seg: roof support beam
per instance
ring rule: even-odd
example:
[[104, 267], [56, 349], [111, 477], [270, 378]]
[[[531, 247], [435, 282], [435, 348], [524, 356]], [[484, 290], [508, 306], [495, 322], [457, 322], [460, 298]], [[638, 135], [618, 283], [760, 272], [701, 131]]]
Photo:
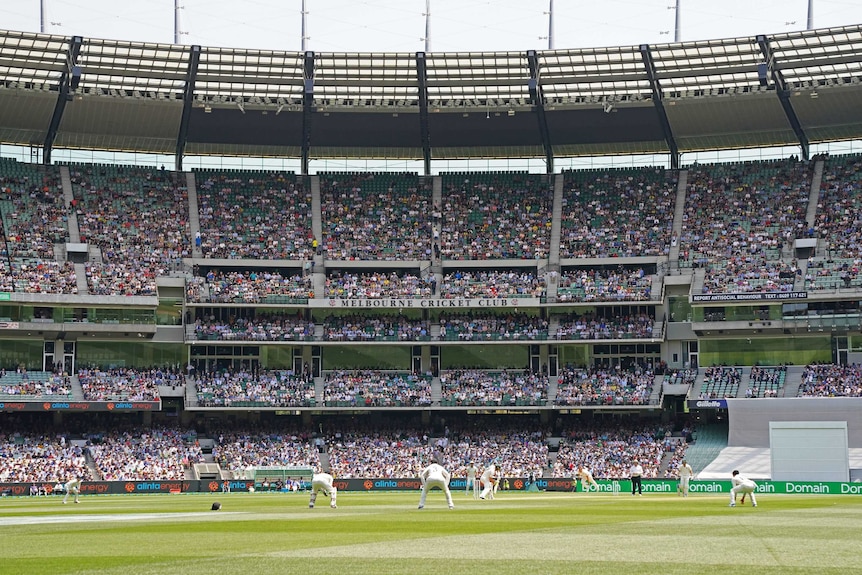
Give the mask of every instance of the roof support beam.
[[197, 45], [192, 45], [190, 51], [188, 69], [183, 94], [183, 110], [177, 138], [175, 157], [175, 166], [177, 171], [182, 171], [182, 162], [188, 133], [190, 117], [194, 96], [196, 79], [201, 53], [201, 47]]
[[431, 144], [429, 124], [428, 108], [427, 68], [426, 55], [424, 52], [417, 52], [416, 56], [418, 87], [419, 113], [421, 141], [423, 153], [424, 176], [431, 176]]
[[679, 169], [680, 165], [680, 156], [673, 132], [668, 120], [666, 111], [663, 104], [663, 96], [661, 86], [656, 73], [655, 65], [650, 48], [649, 44], [643, 44], [638, 47], [641, 55], [651, 88], [653, 102], [670, 154], [670, 161], [671, 169]]
[[775, 65], [775, 57], [772, 51], [768, 38], [764, 35], [757, 35], [756, 39], [764, 60], [768, 77], [772, 80], [775, 90], [789, 123], [795, 134], [799, 143], [801, 150], [801, 156], [805, 161], [809, 161], [810, 151], [810, 145], [807, 137], [790, 100], [790, 92], [787, 88], [787, 85], [782, 73]]
[[308, 175], [309, 171], [309, 158], [311, 141], [312, 121], [314, 93], [314, 78], [315, 68], [313, 51], [306, 51], [304, 55], [303, 66], [303, 115], [301, 149], [301, 171], [302, 175]]
[[66, 68], [62, 73], [59, 79], [59, 85], [58, 96], [43, 145], [43, 164], [50, 164], [53, 145], [67, 102], [72, 99], [72, 94], [79, 84], [81, 77], [81, 70], [77, 63], [84, 39], [80, 36], [71, 37], [66, 59]]
[[544, 102], [543, 92], [539, 77], [540, 73], [537, 52], [534, 50], [528, 50], [526, 54], [528, 62], [530, 75], [528, 82], [529, 93], [535, 110], [540, 134], [545, 154], [546, 164], [546, 171], [549, 175], [554, 172], [554, 159], [553, 148], [550, 138]]

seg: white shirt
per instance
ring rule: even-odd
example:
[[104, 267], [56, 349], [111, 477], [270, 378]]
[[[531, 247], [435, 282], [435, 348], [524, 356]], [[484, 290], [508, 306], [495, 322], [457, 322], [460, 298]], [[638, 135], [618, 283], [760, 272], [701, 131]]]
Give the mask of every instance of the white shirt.
[[327, 489], [331, 489], [333, 481], [333, 476], [327, 473], [320, 473], [318, 474], [314, 474], [312, 480], [313, 483], [321, 483], [325, 485]]
[[636, 463], [637, 464], [632, 465], [631, 470], [630, 468], [630, 473], [632, 477], [638, 477], [643, 475], [643, 469], [641, 465]]
[[731, 481], [734, 488], [740, 486], [750, 488], [755, 490], [757, 486], [755, 482], [745, 477], [740, 474], [735, 475]]
[[687, 464], [681, 464], [678, 470], [679, 476], [681, 478], [691, 478], [693, 475], [693, 470], [690, 465], [686, 463]]
[[482, 483], [487, 483], [491, 482], [496, 473], [496, 465], [492, 463], [485, 469], [481, 477]]
[[427, 482], [430, 479], [441, 481], [444, 481], [447, 485], [450, 479], [450, 475], [448, 471], [440, 465], [435, 463], [433, 463], [428, 466], [419, 474], [423, 484]]
[[467, 475], [468, 479], [474, 480], [476, 477], [477, 471], [478, 471], [475, 465], [470, 465], [467, 469]]

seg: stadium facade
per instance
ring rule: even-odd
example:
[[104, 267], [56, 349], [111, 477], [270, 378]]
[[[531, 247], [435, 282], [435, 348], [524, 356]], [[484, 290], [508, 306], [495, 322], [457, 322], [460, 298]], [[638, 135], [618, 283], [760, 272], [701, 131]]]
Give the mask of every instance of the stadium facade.
[[[4, 206], [4, 289], [0, 294], [0, 365], [30, 370], [170, 366], [195, 374], [223, 370], [278, 370], [311, 376], [311, 391], [300, 400], [218, 402], [191, 384], [161, 385], [156, 402], [119, 397], [85, 400], [78, 386], [62, 401], [4, 396], [0, 410], [50, 412], [59, 423], [67, 412], [126, 412], [146, 423], [162, 419], [296, 417], [306, 424], [325, 415], [406, 412], [429, 424], [457, 414], [525, 414], [547, 424], [559, 417], [612, 413], [668, 418], [687, 409], [722, 409], [703, 388], [703, 365], [852, 364], [862, 351], [860, 293], [849, 247], [834, 229], [818, 228], [833, 181], [858, 184], [859, 158], [810, 157], [812, 145], [862, 137], [862, 26], [733, 39], [634, 47], [501, 53], [333, 54], [272, 52], [126, 42], [6, 31], [0, 34], [0, 143], [30, 147], [40, 164], [1, 163], [0, 176], [51, 184]], [[639, 399], [562, 400], [558, 382], [567, 366], [602, 369], [648, 369], [655, 377]], [[352, 369], [425, 377], [429, 398], [378, 402], [330, 394], [326, 375]], [[465, 370], [537, 374], [546, 383], [538, 393], [483, 400], [447, 396], [443, 375]], [[51, 163], [54, 149], [101, 150], [175, 155], [175, 170]], [[683, 152], [796, 145], [799, 155], [787, 160], [729, 167], [680, 165]], [[302, 173], [182, 171], [184, 156], [296, 157]], [[555, 173], [555, 157], [667, 153], [671, 168]], [[424, 174], [308, 174], [310, 161], [342, 157], [421, 160]], [[21, 208], [37, 212], [55, 194], [70, 211], [45, 251], [20, 245]], [[431, 174], [435, 159], [544, 158], [548, 173]], [[293, 278], [285, 292], [250, 293], [232, 289], [251, 276]], [[376, 274], [376, 282], [414, 281], [415, 289], [372, 293], [346, 286]], [[721, 231], [691, 225], [715, 198], [725, 210]], [[141, 217], [109, 238], [97, 220], [106, 214]], [[397, 204], [399, 221], [381, 218], [379, 206], [362, 204], [372, 193]], [[740, 269], [738, 234], [744, 228], [746, 265], [764, 264], [765, 276]], [[749, 366], [717, 398], [744, 396]], [[289, 220], [294, 237], [276, 236], [271, 220]], [[238, 322], [270, 325], [254, 335], [230, 328]], [[757, 196], [745, 210], [734, 207], [733, 194]], [[368, 243], [357, 241], [365, 229], [351, 222], [374, 223]], [[452, 327], [478, 318], [489, 330]], [[244, 223], [230, 234], [225, 219], [231, 213]], [[151, 237], [154, 213], [167, 237]], [[360, 321], [358, 330], [343, 330], [346, 321]], [[377, 322], [390, 326], [381, 333], [367, 327]], [[578, 327], [598, 321], [602, 330]]]

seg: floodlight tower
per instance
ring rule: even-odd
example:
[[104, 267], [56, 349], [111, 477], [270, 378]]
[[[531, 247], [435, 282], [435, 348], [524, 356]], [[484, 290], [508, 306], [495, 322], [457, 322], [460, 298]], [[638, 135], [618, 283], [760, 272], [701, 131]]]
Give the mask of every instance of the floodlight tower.
[[307, 47], [307, 41], [309, 38], [307, 34], [307, 18], [308, 12], [306, 9], [306, 0], [302, 0], [301, 5], [301, 52], [305, 54]]
[[538, 39], [542, 40], [547, 38], [548, 42], [548, 50], [554, 50], [553, 25], [553, 0], [549, 0], [549, 9], [543, 12], [543, 14], [548, 16], [548, 34], [545, 36], [539, 36]]
[[814, 27], [814, 23], [813, 21], [814, 15], [814, 0], [808, 0], [807, 23], [807, 29], [811, 31]]
[[58, 27], [62, 25], [60, 22], [52, 21], [54, 22], [48, 20], [47, 0], [40, 0], [40, 33], [47, 33], [49, 25], [53, 27]]
[[423, 14], [425, 17], [425, 34], [424, 38], [425, 46], [425, 54], [430, 53], [431, 49], [431, 32], [430, 25], [431, 13], [430, 0], [426, 0], [426, 8]]
[[681, 0], [676, 0], [675, 5], [675, 29], [674, 42], [681, 42]]
[[180, 44], [180, 37], [182, 33], [180, 26], [180, 10], [183, 8], [180, 4], [180, 0], [174, 0], [174, 44]]

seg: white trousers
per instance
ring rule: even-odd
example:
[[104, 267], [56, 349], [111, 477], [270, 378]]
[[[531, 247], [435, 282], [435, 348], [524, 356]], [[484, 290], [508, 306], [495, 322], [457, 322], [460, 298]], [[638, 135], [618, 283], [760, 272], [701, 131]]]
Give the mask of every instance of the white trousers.
[[690, 479], [690, 477], [680, 477], [679, 482], [679, 490], [681, 495], [686, 496], [688, 495]]
[[330, 496], [330, 507], [336, 507], [337, 489], [336, 487], [324, 482], [313, 481], [310, 496], [310, 505], [313, 506], [316, 501], [318, 491], [322, 491], [325, 495]]
[[487, 482], [483, 482], [482, 485], [483, 488], [480, 495], [480, 498], [487, 499], [494, 499], [494, 483], [489, 481]]
[[731, 504], [735, 504], [737, 494], [749, 495], [753, 506], [756, 506], [756, 498], [755, 494], [756, 488], [751, 486], [739, 485], [740, 486], [733, 487], [730, 492], [730, 500]]
[[423, 486], [420, 497], [419, 506], [423, 507], [425, 504], [428, 491], [434, 488], [438, 488], [444, 492], [446, 497], [448, 507], [454, 507], [450, 490], [447, 483], [444, 479], [428, 478]]

